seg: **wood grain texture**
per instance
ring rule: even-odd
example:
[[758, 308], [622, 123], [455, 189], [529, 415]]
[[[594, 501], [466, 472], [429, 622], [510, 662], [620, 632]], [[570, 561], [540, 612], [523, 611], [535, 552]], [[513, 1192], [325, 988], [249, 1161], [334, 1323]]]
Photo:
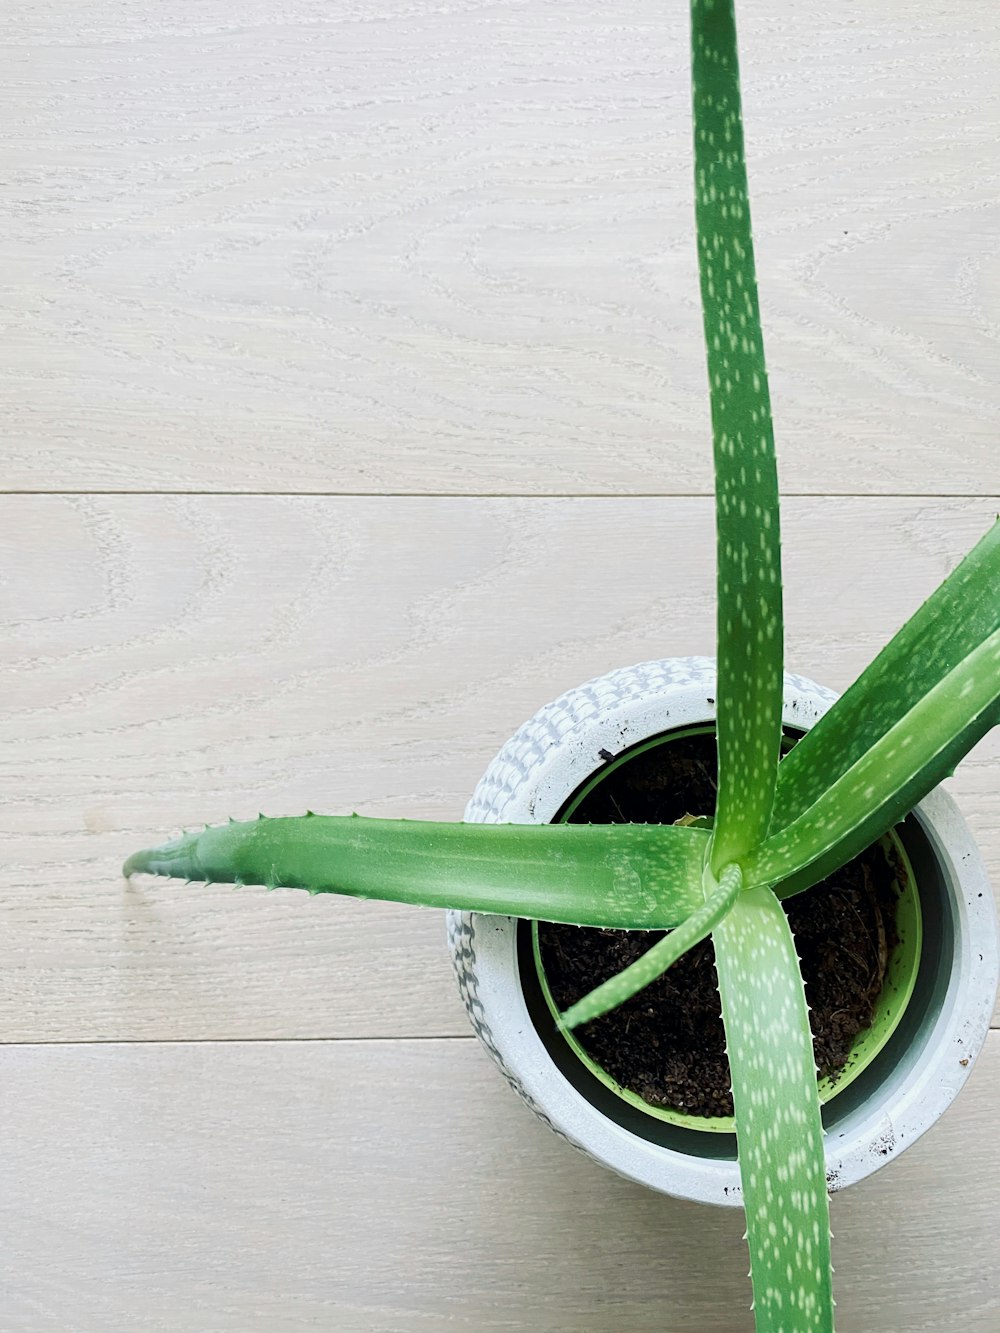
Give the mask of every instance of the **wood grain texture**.
[[[495, 750], [526, 716], [563, 689], [617, 666], [661, 655], [713, 651], [712, 505], [706, 499], [476, 499], [42, 496], [0, 498], [0, 745], [0, 1036], [7, 1041], [443, 1035], [465, 1033], [435, 913], [279, 891], [211, 889], [147, 880], [125, 887], [118, 870], [126, 853], [201, 820], [320, 811], [455, 818]], [[790, 665], [842, 689], [992, 521], [998, 502], [988, 499], [797, 499], [787, 503], [784, 530]], [[991, 735], [961, 767], [952, 786], [982, 846], [994, 883], [1000, 882], [1000, 743]]]
[[[519, 1104], [472, 1039], [462, 1041], [11, 1047], [0, 1050], [0, 1106], [5, 1134], [0, 1263], [6, 1333], [296, 1333], [311, 1328], [353, 1333], [508, 1330], [536, 1333], [742, 1333], [752, 1328], [741, 1215], [657, 1196], [611, 1175], [558, 1141]], [[1000, 1166], [995, 1147], [995, 1102], [1000, 1073], [1000, 1035], [993, 1036], [962, 1097], [939, 1124], [885, 1171], [833, 1199], [839, 1333], [993, 1333], [1000, 1324], [1000, 1245], [995, 1212]]]
[[[236, 7], [222, 1], [8, 0], [2, 11], [4, 153], [0, 413], [5, 425], [0, 487], [18, 490], [150, 490], [677, 493], [709, 490], [708, 422], [692, 238], [685, 4], [638, 0], [612, 14], [592, 0], [545, 5], [512, 0], [264, 0]], [[995, 493], [998, 386], [1000, 39], [992, 0], [964, 0], [961, 10], [909, 0], [866, 6], [808, 6], [761, 0], [743, 18], [745, 94], [762, 293], [785, 488], [803, 492]]]
[[[503, 0], [168, 0], [8, 0], [0, 9], [2, 165], [0, 172], [0, 493], [0, 550], [0, 1332], [5, 1333], [481, 1333], [750, 1332], [741, 1218], [657, 1197], [596, 1168], [549, 1135], [511, 1095], [472, 1038], [453, 987], [439, 914], [370, 903], [119, 879], [124, 853], [197, 820], [314, 809], [454, 818], [496, 747], [544, 700], [609, 668], [658, 655], [713, 651], [712, 506], [710, 492], [709, 428], [692, 232], [685, 3]], [[990, 523], [997, 504], [1000, 40], [992, 0], [820, 7], [761, 0], [743, 14], [744, 82], [760, 278], [784, 490], [788, 657], [792, 667], [842, 689]], [[1000, 1326], [997, 1107], [1000, 1036], [994, 1032], [965, 1092], [945, 1120], [885, 1173], [833, 1200], [839, 1333], [995, 1333]], [[979, 745], [951, 785], [1000, 884], [1000, 740]]]

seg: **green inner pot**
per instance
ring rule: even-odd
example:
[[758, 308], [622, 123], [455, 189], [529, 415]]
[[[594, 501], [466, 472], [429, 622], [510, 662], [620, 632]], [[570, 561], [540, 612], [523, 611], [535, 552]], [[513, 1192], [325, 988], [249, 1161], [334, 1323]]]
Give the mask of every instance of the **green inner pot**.
[[[901, 841], [892, 831], [878, 841], [895, 873], [899, 893], [896, 915], [897, 944], [887, 960], [886, 975], [871, 1026], [857, 1034], [844, 1069], [835, 1077], [819, 1080], [820, 1101], [825, 1104], [834, 1098], [871, 1064], [899, 1025], [915, 987], [921, 954], [922, 920], [914, 873]], [[736, 1128], [733, 1116], [702, 1117], [651, 1105], [635, 1093], [621, 1086], [589, 1055], [571, 1031], [560, 1035], [583, 1065], [617, 1097], [650, 1117], [686, 1128], [732, 1134]], [[694, 727], [655, 738], [626, 751], [595, 773], [574, 793], [554, 822], [568, 822], [577, 808], [594, 789], [637, 756], [688, 736], [714, 734], [714, 727]], [[533, 958], [542, 996], [554, 1019], [560, 1014], [551, 994], [541, 960], [537, 922], [531, 922]]]

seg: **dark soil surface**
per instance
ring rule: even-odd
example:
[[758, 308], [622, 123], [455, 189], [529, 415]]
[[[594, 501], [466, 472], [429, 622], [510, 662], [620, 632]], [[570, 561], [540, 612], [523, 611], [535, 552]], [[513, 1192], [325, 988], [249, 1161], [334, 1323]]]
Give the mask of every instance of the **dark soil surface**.
[[[660, 979], [614, 1011], [576, 1031], [584, 1048], [614, 1079], [652, 1104], [704, 1116], [731, 1115], [733, 1108], [712, 942], [708, 939], [684, 955]], [[896, 937], [897, 877], [877, 844], [823, 882], [789, 900], [786, 908], [801, 960], [811, 1018], [816, 1058], [822, 1076], [834, 1076], [844, 1067], [855, 1035], [870, 1025]], [[625, 763], [581, 803], [570, 822], [628, 822], [671, 823], [685, 814], [710, 814], [715, 808], [716, 749], [713, 735], [687, 737]], [[657, 932], [627, 932], [542, 923], [539, 927], [541, 955], [553, 997], [561, 1011], [635, 960], [663, 935]]]

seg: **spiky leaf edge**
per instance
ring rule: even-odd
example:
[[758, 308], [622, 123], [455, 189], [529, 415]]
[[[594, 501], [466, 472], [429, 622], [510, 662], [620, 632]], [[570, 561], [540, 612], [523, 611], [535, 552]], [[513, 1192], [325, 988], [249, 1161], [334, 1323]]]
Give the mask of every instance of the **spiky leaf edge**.
[[785, 913], [771, 889], [761, 887], [745, 890], [713, 932], [713, 937], [732, 1082], [740, 1173], [746, 1216], [757, 1333], [832, 1333], [834, 1328], [829, 1213], [821, 1116], [812, 1034], [797, 953]]
[[314, 893], [338, 893], [356, 897], [613, 928], [667, 929], [678, 925], [703, 906], [702, 873], [710, 834], [699, 828], [655, 825], [541, 825], [449, 823], [342, 816], [308, 815], [238, 822], [189, 833], [171, 843], [135, 854], [124, 864], [125, 875], [143, 872], [194, 880], [302, 888]]

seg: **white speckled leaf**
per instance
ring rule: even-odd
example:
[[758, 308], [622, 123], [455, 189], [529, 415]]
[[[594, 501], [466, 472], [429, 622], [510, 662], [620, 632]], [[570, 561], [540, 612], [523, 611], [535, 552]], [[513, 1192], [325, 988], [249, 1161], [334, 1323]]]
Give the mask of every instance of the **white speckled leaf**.
[[684, 953], [705, 938], [732, 907], [742, 885], [742, 874], [737, 864], [725, 868], [717, 884], [711, 879], [710, 890], [704, 905], [628, 967], [591, 991], [561, 1015], [560, 1027], [572, 1029], [590, 1021], [617, 1007], [657, 979]]
[[797, 819], [768, 840], [747, 859], [744, 868], [749, 884], [778, 884], [822, 859], [824, 865], [841, 865], [902, 817], [938, 781], [937, 760], [959, 734], [968, 733], [983, 712], [991, 709], [1000, 695], [1000, 628], [956, 665]]
[[712, 860], [716, 873], [764, 839], [770, 820], [779, 749], [782, 696], [782, 608], [778, 489], [770, 404], [758, 303], [744, 152], [737, 44], [732, 0], [692, 0], [692, 70], [698, 254], [711, 401], [716, 485], [719, 791]]
[[[797, 744], [780, 765], [770, 832], [776, 833], [799, 817], [925, 694], [1000, 626], [1000, 525], [998, 521], [910, 619], [841, 698]], [[958, 733], [940, 753], [935, 780], [939, 781], [966, 754], [995, 719], [983, 713], [979, 726]]]
[[480, 824], [310, 815], [232, 823], [187, 834], [172, 843], [130, 856], [123, 873], [150, 873], [193, 880], [304, 888], [310, 891], [604, 927], [666, 929], [677, 925], [703, 906], [702, 874], [709, 835], [701, 829], [660, 825]]
[[817, 1076], [807, 1007], [796, 951], [785, 913], [771, 889], [745, 890], [713, 934], [733, 1088], [740, 1171], [746, 1214], [757, 1333], [831, 1333], [834, 1328], [828, 1199]]

